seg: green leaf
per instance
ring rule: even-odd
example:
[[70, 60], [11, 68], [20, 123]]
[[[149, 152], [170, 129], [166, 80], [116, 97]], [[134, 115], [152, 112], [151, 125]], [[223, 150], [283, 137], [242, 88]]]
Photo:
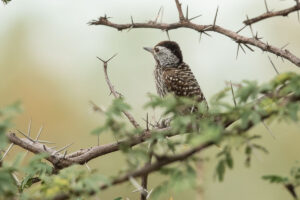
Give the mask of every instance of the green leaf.
[[269, 181], [271, 183], [279, 183], [284, 184], [288, 182], [290, 180], [286, 177], [282, 177], [277, 175], [266, 175], [261, 177], [263, 178], [262, 179]]
[[224, 160], [220, 160], [217, 166], [216, 171], [217, 176], [219, 181], [221, 182], [224, 180], [225, 168], [226, 170], [225, 166], [225, 162]]
[[44, 154], [38, 154], [36, 155], [30, 159], [29, 164], [25, 167], [24, 172], [25, 172], [25, 176], [22, 181], [21, 184], [21, 189], [23, 189], [27, 187], [30, 187], [34, 178], [42, 176], [46, 174], [49, 175], [52, 173], [52, 167], [41, 161], [46, 157], [50, 155]]
[[166, 193], [170, 187], [169, 183], [168, 181], [164, 181], [162, 184], [154, 188], [153, 192], [151, 194], [151, 199], [155, 200], [158, 199], [159, 195], [160, 197], [161, 195]]
[[225, 160], [228, 167], [231, 169], [233, 168], [233, 160], [230, 152], [226, 152], [225, 156], [226, 154], [226, 156]]
[[252, 147], [263, 152], [267, 154], [268, 153], [269, 153], [267, 149], [264, 147], [260, 145], [256, 144], [252, 144]]
[[239, 103], [246, 102], [250, 98], [255, 99], [259, 91], [259, 89], [256, 81], [243, 81], [245, 85], [237, 90], [236, 94], [236, 98], [237, 98]]

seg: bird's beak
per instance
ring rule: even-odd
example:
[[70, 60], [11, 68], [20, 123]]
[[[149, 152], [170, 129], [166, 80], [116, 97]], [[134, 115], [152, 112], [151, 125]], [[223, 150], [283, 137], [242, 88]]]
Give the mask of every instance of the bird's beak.
[[153, 54], [154, 53], [154, 49], [150, 47], [143, 47], [143, 49]]

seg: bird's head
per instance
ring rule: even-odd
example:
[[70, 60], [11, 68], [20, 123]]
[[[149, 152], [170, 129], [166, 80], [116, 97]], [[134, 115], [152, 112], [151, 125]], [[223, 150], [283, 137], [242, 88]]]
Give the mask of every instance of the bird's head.
[[159, 43], [153, 48], [148, 47], [144, 47], [145, 50], [150, 52], [154, 57], [158, 65], [159, 65], [162, 67], [175, 67], [179, 66], [182, 62], [183, 58], [182, 59], [182, 54], [179, 46], [176, 42], [172, 41], [163, 41]]

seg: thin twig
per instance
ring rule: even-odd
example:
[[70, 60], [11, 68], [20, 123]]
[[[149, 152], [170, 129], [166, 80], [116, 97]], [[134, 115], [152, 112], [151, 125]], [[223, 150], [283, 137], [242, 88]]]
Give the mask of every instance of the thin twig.
[[179, 16], [179, 20], [180, 22], [185, 21], [185, 18], [182, 11], [181, 4], [179, 1], [180, 0], [175, 0], [176, 5], [178, 12]]
[[[103, 66], [104, 70], [105, 79], [108, 85], [111, 92], [115, 98], [120, 98], [120, 94], [115, 91], [114, 87], [111, 82], [108, 76], [107, 70], [108, 62], [114, 58], [117, 54], [114, 54], [112, 57], [107, 60], [104, 60], [98, 57], [97, 58], [103, 62]], [[130, 113], [126, 111], [122, 111], [126, 117], [127, 117], [130, 122], [135, 128], [139, 128], [140, 126]]]

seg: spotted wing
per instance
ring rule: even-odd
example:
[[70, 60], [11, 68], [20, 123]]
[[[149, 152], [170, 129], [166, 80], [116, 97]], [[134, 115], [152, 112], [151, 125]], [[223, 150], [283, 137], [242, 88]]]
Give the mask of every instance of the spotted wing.
[[166, 86], [168, 92], [174, 93], [174, 94], [178, 96], [195, 97], [199, 102], [204, 101], [205, 101], [205, 98], [202, 92], [198, 83], [189, 67], [185, 64], [182, 64], [180, 67], [176, 68], [169, 68], [165, 70], [162, 74], [165, 86]]

